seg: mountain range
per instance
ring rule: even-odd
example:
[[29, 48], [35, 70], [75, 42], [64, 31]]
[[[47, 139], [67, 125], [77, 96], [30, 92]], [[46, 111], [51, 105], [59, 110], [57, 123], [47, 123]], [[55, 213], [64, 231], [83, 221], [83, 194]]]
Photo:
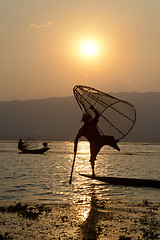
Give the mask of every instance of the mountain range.
[[[31, 138], [38, 140], [74, 140], [76, 134], [82, 124], [81, 121], [81, 111], [73, 95], [69, 97], [52, 98], [31, 100], [22, 101], [18, 100], [6, 102], [0, 102], [0, 140], [17, 140], [20, 138], [24, 139]], [[122, 141], [139, 142], [151, 142], [160, 143], [160, 92], [154, 92], [138, 93], [134, 92], [130, 93], [126, 92], [121, 92], [119, 93], [109, 93], [110, 95], [130, 102], [135, 106], [137, 114], [137, 121], [131, 132]]]

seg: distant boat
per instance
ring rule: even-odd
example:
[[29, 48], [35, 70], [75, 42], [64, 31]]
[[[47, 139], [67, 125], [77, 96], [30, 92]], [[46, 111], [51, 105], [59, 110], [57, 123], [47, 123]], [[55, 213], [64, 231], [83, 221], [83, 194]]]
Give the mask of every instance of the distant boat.
[[23, 153], [36, 154], [42, 154], [49, 150], [51, 148], [47, 147], [42, 147], [44, 148], [36, 149], [28, 149], [22, 148], [24, 149], [18, 149], [22, 152], [19, 153]]
[[33, 145], [33, 141], [29, 140], [31, 139], [25, 141], [24, 143], [21, 138], [18, 143], [18, 148], [21, 152], [19, 153], [23, 153], [36, 154], [42, 154], [49, 150], [51, 148], [49, 148], [47, 143], [45, 141], [43, 144], [43, 148], [37, 148], [35, 145], [35, 140], [34, 143], [34, 148]]

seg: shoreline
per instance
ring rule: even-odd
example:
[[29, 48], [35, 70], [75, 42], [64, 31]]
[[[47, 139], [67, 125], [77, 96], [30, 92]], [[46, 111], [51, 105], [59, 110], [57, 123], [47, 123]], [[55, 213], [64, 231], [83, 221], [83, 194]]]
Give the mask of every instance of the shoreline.
[[83, 239], [98, 240], [106, 239], [110, 240], [149, 239], [160, 239], [160, 202], [154, 203], [149, 203], [147, 200], [139, 203], [116, 201], [99, 201], [93, 194], [90, 204], [85, 205], [82, 203], [65, 204], [39, 203], [14, 201], [4, 201], [0, 202], [0, 239], [13, 239], [17, 240], [24, 239], [33, 239], [37, 240], [44, 239], [48, 240], [51, 239], [70, 239], [79, 240]]

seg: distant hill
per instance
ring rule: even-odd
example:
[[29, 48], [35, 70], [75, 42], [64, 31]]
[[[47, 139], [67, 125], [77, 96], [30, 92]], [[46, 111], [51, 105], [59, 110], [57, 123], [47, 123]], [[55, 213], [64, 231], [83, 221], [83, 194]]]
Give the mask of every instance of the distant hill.
[[[81, 112], [73, 96], [69, 97], [57, 98], [52, 98], [37, 100], [20, 101], [0, 102], [0, 139], [15, 140], [21, 138], [25, 139], [29, 137], [32, 137], [38, 140], [74, 140], [76, 134], [81, 125]], [[127, 137], [124, 139], [125, 141], [156, 142], [160, 142], [160, 112], [159, 108], [160, 104], [160, 92], [154, 93], [150, 92], [146, 93], [130, 93], [123, 92], [119, 93], [109, 93], [118, 98], [131, 102], [135, 106], [137, 113], [137, 121], [134, 127]]]

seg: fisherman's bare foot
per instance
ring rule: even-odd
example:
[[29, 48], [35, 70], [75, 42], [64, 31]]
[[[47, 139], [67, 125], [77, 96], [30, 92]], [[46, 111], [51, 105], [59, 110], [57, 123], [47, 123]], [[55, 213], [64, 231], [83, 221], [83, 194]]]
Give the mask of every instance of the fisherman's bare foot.
[[113, 144], [113, 148], [117, 149], [116, 150], [120, 151], [120, 149], [117, 144], [118, 141], [119, 143], [119, 140], [115, 140], [115, 142]]
[[108, 144], [110, 146], [119, 151], [120, 151], [120, 149], [117, 144], [119, 141], [120, 140], [116, 140], [113, 136], [111, 136], [110, 141]]
[[120, 149], [117, 144], [116, 149], [116, 150], [120, 151]]

